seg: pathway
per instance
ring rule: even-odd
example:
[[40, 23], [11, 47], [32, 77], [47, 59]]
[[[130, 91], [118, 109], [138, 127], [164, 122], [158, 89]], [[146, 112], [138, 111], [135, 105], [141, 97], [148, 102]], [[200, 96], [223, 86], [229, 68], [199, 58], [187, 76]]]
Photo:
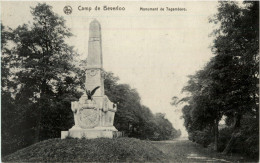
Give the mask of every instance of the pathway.
[[242, 157], [238, 156], [226, 156], [203, 147], [184, 138], [180, 138], [178, 139], [171, 140], [165, 141], [153, 141], [153, 144], [167, 155], [170, 162], [221, 162], [225, 163], [232, 162], [246, 162], [251, 160], [246, 160]]

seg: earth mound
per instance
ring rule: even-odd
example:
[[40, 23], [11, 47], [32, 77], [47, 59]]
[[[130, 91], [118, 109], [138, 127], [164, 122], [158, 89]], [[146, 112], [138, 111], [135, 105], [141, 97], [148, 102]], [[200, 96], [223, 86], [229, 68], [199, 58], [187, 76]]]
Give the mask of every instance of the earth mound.
[[14, 162], [60, 162], [124, 162], [128, 161], [135, 162], [142, 162], [146, 161], [153, 162], [160, 162], [165, 160], [166, 156], [150, 142], [148, 141], [139, 140], [134, 138], [125, 138], [109, 139], [105, 138], [91, 139], [74, 139], [51, 139], [40, 142], [20, 150], [7, 156], [1, 160], [5, 162], [9, 161]]

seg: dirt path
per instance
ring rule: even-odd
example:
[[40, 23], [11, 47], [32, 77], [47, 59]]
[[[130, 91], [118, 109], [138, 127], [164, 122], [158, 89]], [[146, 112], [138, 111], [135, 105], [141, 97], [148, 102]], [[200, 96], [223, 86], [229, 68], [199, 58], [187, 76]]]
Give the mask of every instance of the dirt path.
[[226, 156], [219, 153], [217, 153], [201, 146], [186, 139], [180, 138], [182, 139], [177, 139], [169, 141], [154, 141], [153, 144], [167, 155], [170, 162], [247, 162], [251, 160], [246, 160], [245, 158], [238, 156]]

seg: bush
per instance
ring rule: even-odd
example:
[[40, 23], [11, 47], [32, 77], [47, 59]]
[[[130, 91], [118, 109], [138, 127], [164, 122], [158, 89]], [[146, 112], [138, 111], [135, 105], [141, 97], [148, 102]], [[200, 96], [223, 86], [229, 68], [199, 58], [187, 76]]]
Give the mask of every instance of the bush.
[[189, 140], [190, 140], [197, 143], [202, 145], [203, 147], [207, 147], [212, 141], [213, 143], [213, 136], [210, 131], [209, 131], [205, 129], [206, 130], [200, 131], [198, 130], [191, 133], [189, 133]]
[[259, 126], [258, 120], [254, 117], [246, 116], [241, 123], [241, 134], [238, 140], [236, 141], [235, 146], [236, 151], [235, 152], [243, 153], [252, 158], [258, 158], [259, 156]]
[[[234, 144], [233, 144], [231, 152], [234, 153], [239, 153], [248, 156], [252, 158], [258, 158], [259, 156], [259, 131], [258, 122], [255, 118], [251, 117], [246, 117], [241, 121], [241, 126], [239, 131], [239, 135], [236, 139]], [[231, 138], [233, 129], [228, 127], [224, 128], [219, 131], [219, 151], [222, 152], [225, 148]]]

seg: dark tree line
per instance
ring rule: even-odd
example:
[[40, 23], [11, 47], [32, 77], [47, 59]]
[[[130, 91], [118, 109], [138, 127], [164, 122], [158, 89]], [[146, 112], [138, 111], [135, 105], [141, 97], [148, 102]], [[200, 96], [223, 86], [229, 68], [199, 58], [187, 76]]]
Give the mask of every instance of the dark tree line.
[[60, 135], [60, 130], [65, 130], [73, 124], [72, 116], [70, 112], [70, 102], [79, 98], [81, 94], [78, 90], [81, 81], [78, 69], [70, 62], [76, 54], [71, 46], [65, 44], [65, 39], [73, 35], [65, 25], [65, 19], [52, 12], [51, 7], [45, 4], [40, 4], [31, 9], [31, 13], [33, 17], [33, 23], [26, 24], [19, 26], [15, 29], [6, 28], [2, 24], [1, 33], [2, 49], [1, 64], [2, 76], [1, 80], [2, 84], [1, 90], [2, 104], [1, 108], [2, 118], [2, 148], [3, 154], [48, 138], [57, 137]]
[[[244, 1], [243, 6], [235, 2], [219, 2], [218, 12], [210, 21], [220, 26], [213, 33], [214, 38], [214, 43], [211, 50], [215, 54], [202, 70], [198, 71], [195, 75], [190, 76], [187, 86], [182, 89], [190, 95], [178, 101], [188, 103], [182, 109], [185, 122], [185, 126], [189, 134], [189, 139], [205, 146], [213, 146], [215, 150], [221, 151], [226, 154], [232, 152], [236, 152], [248, 155], [254, 157], [258, 157], [259, 139], [259, 2], [256, 1], [252, 2]], [[225, 120], [225, 126], [218, 126], [221, 119]]]
[[[73, 47], [68, 45], [64, 40], [72, 36], [70, 29], [66, 27], [64, 19], [52, 11], [52, 7], [46, 4], [38, 4], [35, 8], [31, 8], [31, 12], [34, 22], [25, 24], [13, 29], [6, 27], [1, 24], [1, 46], [2, 50], [1, 61], [1, 108], [2, 120], [1, 124], [2, 132], [2, 154], [5, 155], [37, 142], [47, 139], [60, 137], [60, 132], [71, 128], [74, 123], [73, 114], [71, 110], [71, 101], [77, 101], [83, 93], [85, 76], [83, 67], [76, 66], [78, 61], [74, 57], [78, 55], [75, 51]], [[106, 73], [105, 86], [105, 92], [112, 102], [118, 103], [118, 111], [115, 117], [115, 125], [120, 131], [124, 131], [127, 135], [144, 139], [151, 139], [155, 140], [168, 139], [179, 136], [181, 133], [174, 129], [169, 121], [161, 114], [152, 114], [149, 108], [142, 105], [138, 93], [127, 84], [117, 84], [118, 78], [114, 77], [112, 73]]]
[[118, 109], [115, 115], [115, 120], [114, 124], [116, 128], [120, 131], [124, 131], [127, 135], [131, 137], [135, 137], [143, 139], [160, 140], [165, 140], [175, 138], [181, 136], [180, 130], [175, 130], [169, 120], [165, 118], [165, 115], [161, 113], [153, 114], [148, 107], [142, 105], [140, 101], [140, 97], [138, 93], [135, 89], [131, 89], [129, 85], [125, 84], [118, 84], [117, 82], [120, 78], [114, 77], [113, 73], [109, 73], [105, 73], [105, 94], [109, 97], [112, 102], [117, 103]]

